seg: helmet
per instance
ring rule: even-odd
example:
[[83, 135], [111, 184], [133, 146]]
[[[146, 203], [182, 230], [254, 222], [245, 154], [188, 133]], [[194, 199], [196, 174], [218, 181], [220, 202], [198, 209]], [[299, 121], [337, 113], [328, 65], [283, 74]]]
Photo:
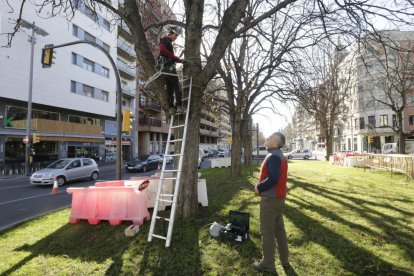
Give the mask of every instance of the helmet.
[[181, 28], [177, 27], [170, 27], [169, 29], [169, 33], [174, 33], [178, 35], [181, 35]]

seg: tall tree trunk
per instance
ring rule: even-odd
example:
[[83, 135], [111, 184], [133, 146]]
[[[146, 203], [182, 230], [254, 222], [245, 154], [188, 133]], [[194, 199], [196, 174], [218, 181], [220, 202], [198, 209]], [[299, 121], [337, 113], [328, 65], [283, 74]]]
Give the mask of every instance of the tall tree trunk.
[[198, 195], [197, 191], [198, 175], [198, 162], [199, 140], [200, 117], [201, 109], [201, 101], [200, 92], [201, 88], [193, 87], [193, 95], [191, 100], [191, 104], [187, 129], [186, 143], [185, 147], [182, 171], [180, 181], [180, 189], [177, 208], [177, 218], [182, 218], [193, 217], [198, 214]]
[[333, 128], [331, 127], [327, 128], [325, 128], [325, 131], [324, 131], [326, 139], [326, 161], [329, 161], [329, 157], [332, 155], [333, 147]]
[[242, 126], [241, 122], [241, 116], [240, 112], [236, 112], [232, 114], [231, 113], [232, 127], [232, 131], [231, 164], [231, 176], [240, 176], [241, 174], [240, 158], [241, 144], [241, 131], [240, 131]]
[[251, 131], [251, 124], [249, 116], [247, 119], [243, 120], [242, 133], [242, 145], [244, 149], [244, 167], [249, 168], [250, 168], [252, 159], [252, 150]]
[[403, 154], [405, 154], [405, 144], [406, 144], [404, 131], [403, 126], [403, 116], [402, 112], [397, 112], [398, 128], [399, 126], [398, 133], [399, 140], [398, 147], [398, 153]]

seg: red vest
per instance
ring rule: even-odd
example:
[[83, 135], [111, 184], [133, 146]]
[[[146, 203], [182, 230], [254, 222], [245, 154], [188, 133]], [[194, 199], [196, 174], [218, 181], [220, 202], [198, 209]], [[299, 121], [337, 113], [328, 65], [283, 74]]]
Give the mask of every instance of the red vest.
[[[274, 184], [273, 188], [274, 196], [277, 198], [282, 199], [286, 198], [286, 188], [287, 180], [288, 162], [286, 158], [281, 159], [280, 175], [278, 181]], [[268, 177], [268, 168], [265, 161], [264, 163], [263, 161], [260, 172], [260, 177], [259, 182], [261, 182]]]

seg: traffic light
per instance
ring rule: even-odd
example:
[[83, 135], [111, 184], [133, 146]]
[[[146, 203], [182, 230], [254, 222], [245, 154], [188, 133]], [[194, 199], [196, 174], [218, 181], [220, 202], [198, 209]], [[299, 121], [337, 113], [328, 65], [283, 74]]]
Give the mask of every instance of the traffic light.
[[131, 111], [129, 109], [125, 109], [123, 110], [123, 114], [122, 131], [125, 132], [130, 132], [132, 129], [132, 120]]
[[368, 136], [368, 143], [373, 143], [374, 139], [374, 137], [372, 136]]
[[49, 45], [45, 45], [45, 46], [42, 50], [42, 56], [41, 61], [43, 69], [44, 68], [50, 68], [54, 62], [53, 56], [54, 56], [53, 44], [47, 44]]
[[36, 133], [33, 133], [32, 136], [32, 143], [34, 144], [40, 142], [40, 135]]

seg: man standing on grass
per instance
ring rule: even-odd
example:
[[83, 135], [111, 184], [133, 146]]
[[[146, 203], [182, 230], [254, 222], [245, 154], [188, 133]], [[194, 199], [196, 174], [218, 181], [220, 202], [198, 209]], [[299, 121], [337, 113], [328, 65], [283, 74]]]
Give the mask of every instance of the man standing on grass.
[[275, 237], [280, 260], [285, 271], [291, 270], [288, 258], [288, 250], [286, 233], [283, 218], [283, 211], [286, 194], [288, 163], [281, 150], [285, 143], [285, 137], [281, 132], [276, 132], [267, 138], [264, 145], [269, 152], [262, 164], [260, 172], [260, 182], [255, 186], [255, 194], [261, 196], [260, 207], [260, 229], [262, 241], [262, 245], [263, 257], [261, 261], [253, 263], [253, 268], [259, 271], [276, 273], [275, 264]]

